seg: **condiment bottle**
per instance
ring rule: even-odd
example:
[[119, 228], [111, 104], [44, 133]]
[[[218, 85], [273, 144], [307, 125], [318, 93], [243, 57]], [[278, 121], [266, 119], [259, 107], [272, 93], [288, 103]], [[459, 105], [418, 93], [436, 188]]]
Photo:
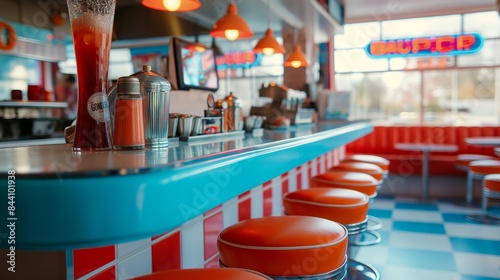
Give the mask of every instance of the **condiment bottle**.
[[115, 106], [114, 125], [114, 134], [113, 145], [116, 150], [130, 150], [143, 149], [145, 145], [143, 111], [142, 97], [140, 91], [140, 83], [138, 78], [130, 76], [131, 77], [122, 77], [118, 79], [117, 86], [117, 94]]

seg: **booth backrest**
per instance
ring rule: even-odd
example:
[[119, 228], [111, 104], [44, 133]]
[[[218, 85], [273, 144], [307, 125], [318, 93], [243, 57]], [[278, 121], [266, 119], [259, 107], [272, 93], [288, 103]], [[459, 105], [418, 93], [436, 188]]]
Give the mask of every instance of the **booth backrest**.
[[[415, 152], [397, 150], [393, 147], [397, 143], [409, 143], [420, 142], [442, 144], [453, 144], [458, 146], [458, 151], [453, 153], [445, 152], [439, 152], [431, 153], [431, 160], [437, 160], [450, 163], [450, 167], [437, 168], [447, 172], [433, 172], [431, 169], [431, 173], [450, 173], [447, 171], [454, 170], [454, 157], [459, 154], [473, 153], [477, 154], [494, 155], [494, 150], [490, 147], [481, 147], [468, 145], [464, 140], [468, 137], [500, 136], [500, 126], [374, 126], [373, 132], [359, 139], [348, 144], [346, 147], [346, 153], [353, 153], [374, 154], [386, 157], [397, 165], [397, 161], [403, 160], [405, 155], [415, 154]], [[390, 169], [395, 170], [395, 168]]]
[[[500, 126], [469, 126], [471, 127], [461, 126], [452, 127], [438, 126], [375, 126], [373, 132], [357, 140], [352, 142], [346, 146], [346, 151], [350, 153], [367, 153], [390, 154], [402, 154], [411, 152], [397, 150], [393, 147], [397, 143], [405, 143], [420, 142], [442, 144], [453, 144], [459, 146], [459, 150], [453, 154], [476, 153], [493, 155], [493, 149], [490, 147], [480, 147], [468, 145], [464, 140], [468, 137], [495, 136], [500, 136]], [[450, 153], [441, 153], [444, 155], [450, 155]]]

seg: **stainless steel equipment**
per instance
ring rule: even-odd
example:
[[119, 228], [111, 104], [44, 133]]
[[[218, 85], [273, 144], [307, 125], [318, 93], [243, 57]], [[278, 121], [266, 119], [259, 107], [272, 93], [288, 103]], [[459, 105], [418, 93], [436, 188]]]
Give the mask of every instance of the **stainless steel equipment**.
[[152, 71], [150, 65], [144, 65], [142, 71], [131, 75], [139, 78], [141, 85], [141, 92], [143, 99], [144, 125], [144, 132], [146, 147], [149, 148], [162, 148], [168, 146], [168, 136], [170, 95], [171, 87], [169, 81], [157, 73]]
[[312, 123], [313, 119], [314, 109], [302, 108], [302, 105], [305, 100], [305, 93], [297, 91], [291, 90], [283, 86], [276, 85], [275, 83], [271, 83], [267, 86], [262, 85], [258, 95], [262, 97], [272, 98], [271, 102], [261, 107], [251, 107], [250, 115], [257, 115], [266, 117], [264, 124], [266, 126], [272, 125], [274, 121], [280, 118], [285, 117], [289, 119], [291, 125]]

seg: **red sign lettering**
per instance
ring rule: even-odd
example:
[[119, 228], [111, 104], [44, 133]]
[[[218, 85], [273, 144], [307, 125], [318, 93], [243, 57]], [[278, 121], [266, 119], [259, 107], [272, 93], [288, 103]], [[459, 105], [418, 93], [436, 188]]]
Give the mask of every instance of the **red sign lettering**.
[[370, 42], [365, 49], [368, 55], [375, 58], [377, 57], [410, 56], [448, 55], [456, 55], [474, 53], [478, 52], [482, 47], [484, 39], [478, 34], [463, 34], [461, 35], [450, 35], [430, 37], [424, 37], [400, 39], [380, 40]]

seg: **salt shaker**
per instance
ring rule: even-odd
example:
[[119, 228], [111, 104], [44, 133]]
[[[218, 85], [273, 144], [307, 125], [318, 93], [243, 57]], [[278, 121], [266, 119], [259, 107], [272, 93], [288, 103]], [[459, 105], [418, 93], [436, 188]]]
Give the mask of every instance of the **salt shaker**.
[[143, 149], [145, 145], [143, 111], [142, 97], [141, 96], [139, 78], [130, 76], [119, 78], [117, 84], [117, 94], [115, 106], [114, 125], [114, 132], [113, 145], [115, 150], [132, 150]]

